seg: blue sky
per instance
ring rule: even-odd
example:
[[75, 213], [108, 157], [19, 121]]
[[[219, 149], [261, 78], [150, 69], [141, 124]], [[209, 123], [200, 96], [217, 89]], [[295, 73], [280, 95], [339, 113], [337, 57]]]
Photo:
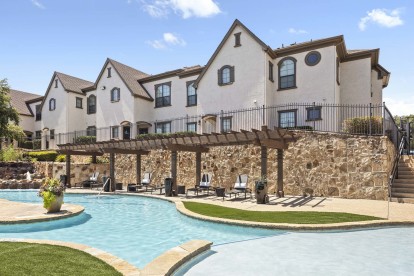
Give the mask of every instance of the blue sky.
[[259, 37], [273, 48], [293, 43], [344, 34], [347, 49], [365, 49], [380, 48], [380, 63], [392, 73], [389, 86], [384, 91], [384, 99], [394, 115], [414, 114], [414, 97], [410, 82], [414, 77], [413, 57], [409, 56], [414, 47], [414, 1], [350, 0], [340, 4], [336, 1], [308, 0], [275, 1], [265, 0], [249, 1], [231, 0], [26, 0], [2, 0], [0, 22], [2, 37], [0, 44], [0, 78], [8, 78], [11, 88], [43, 95], [55, 70], [94, 82], [108, 56], [114, 59], [150, 74], [154, 74], [187, 66], [206, 63], [235, 19], [239, 19]]

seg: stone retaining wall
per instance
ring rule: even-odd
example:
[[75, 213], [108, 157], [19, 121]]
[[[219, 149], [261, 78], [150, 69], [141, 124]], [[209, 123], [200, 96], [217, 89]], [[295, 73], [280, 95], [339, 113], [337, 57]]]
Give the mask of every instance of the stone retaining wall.
[[[289, 146], [284, 155], [284, 189], [286, 195], [296, 195], [311, 194], [315, 196], [335, 196], [343, 198], [358, 198], [379, 199], [383, 200], [387, 198], [387, 182], [395, 152], [394, 146], [387, 137], [377, 137], [351, 136], [335, 134], [304, 132], [298, 132], [299, 140]], [[249, 174], [249, 185], [253, 187], [254, 181], [260, 178], [260, 147], [251, 145], [242, 146], [225, 146], [211, 148], [209, 153], [202, 153], [202, 172], [213, 172], [213, 185], [230, 188], [234, 183], [238, 174]], [[153, 183], [162, 183], [164, 178], [170, 176], [170, 151], [156, 150], [146, 156], [142, 156], [142, 173], [146, 171], [154, 171]], [[195, 183], [195, 153], [179, 152], [178, 157], [178, 163], [177, 182], [187, 187], [193, 187]], [[118, 155], [116, 157], [116, 181], [121, 182], [125, 185], [136, 181], [135, 165], [136, 159], [134, 155]], [[277, 169], [276, 150], [268, 150], [268, 181], [270, 185], [270, 191], [273, 193], [277, 178]]]

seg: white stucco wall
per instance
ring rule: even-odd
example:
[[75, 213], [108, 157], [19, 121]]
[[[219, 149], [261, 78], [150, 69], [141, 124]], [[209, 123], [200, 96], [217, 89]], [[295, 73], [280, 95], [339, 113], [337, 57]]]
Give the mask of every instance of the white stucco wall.
[[[49, 91], [46, 97], [41, 111], [42, 111], [41, 129], [48, 128], [49, 130], [53, 129], [55, 130], [55, 134], [60, 133], [67, 133], [68, 129], [69, 119], [67, 115], [68, 113], [68, 109], [70, 105], [69, 101], [68, 94], [64, 89], [60, 81], [58, 81], [58, 86], [56, 89], [54, 80]], [[55, 110], [51, 111], [49, 109], [49, 102], [53, 97], [56, 101], [56, 106]], [[34, 114], [36, 109], [33, 109]], [[48, 136], [49, 132], [46, 133]]]
[[34, 135], [35, 127], [35, 123], [34, 125], [35, 117], [26, 115], [21, 115], [20, 113], [19, 117], [20, 121], [19, 122], [19, 126], [25, 131], [29, 131], [33, 133]]
[[[86, 115], [87, 117], [87, 104], [85, 95], [83, 95], [75, 93], [68, 93], [67, 98], [68, 98], [67, 115], [68, 121], [67, 132], [84, 131], [86, 130], [87, 126]], [[82, 108], [76, 108], [76, 99], [77, 97], [82, 99]]]
[[372, 104], [381, 104], [383, 103], [382, 86], [382, 79], [378, 79], [378, 72], [374, 70], [371, 70], [371, 84], [372, 96], [371, 100]]
[[[142, 84], [154, 99], [154, 102], [150, 102], [139, 99], [136, 100], [137, 107], [136, 110], [136, 115], [137, 121], [147, 121], [153, 124], [153, 127], [149, 130], [153, 132], [155, 127], [153, 123], [157, 121], [169, 121], [173, 119], [182, 118], [187, 116], [192, 117], [197, 115], [197, 106], [193, 106], [187, 107], [187, 82], [191, 81], [195, 81], [198, 76], [189, 76], [191, 77], [180, 78], [177, 76], [167, 78]], [[161, 84], [171, 82], [171, 106], [159, 107], [155, 107], [155, 86]], [[186, 131], [186, 126], [187, 120], [181, 119], [181, 120], [172, 120], [172, 131]], [[149, 118], [146, 120], [142, 118]]]
[[[135, 99], [114, 68], [109, 62], [100, 79], [98, 80], [96, 93], [97, 99], [96, 122], [96, 128], [105, 128], [107, 129], [98, 131], [97, 136], [97, 140], [106, 140], [110, 139], [109, 127], [119, 125], [125, 121], [131, 122], [133, 125], [135, 122], [134, 113], [135, 103]], [[120, 101], [116, 102], [111, 102], [111, 98], [110, 96], [111, 90], [115, 87], [120, 88]], [[107, 67], [112, 67], [110, 79], [107, 76]], [[104, 90], [101, 88], [105, 86]], [[121, 135], [121, 128], [119, 132]]]
[[[310, 103], [314, 102], [321, 103], [339, 103], [336, 80], [336, 59], [337, 55], [335, 46], [324, 47], [316, 50], [321, 54], [321, 60], [316, 66], [308, 66], [305, 62], [305, 57], [311, 51], [307, 51], [277, 58], [274, 62], [275, 66], [275, 81], [271, 105], [278, 105], [288, 103]], [[292, 57], [296, 59], [296, 88], [283, 90], [278, 91], [279, 85], [279, 69], [278, 65], [279, 61], [287, 57]]]
[[[238, 26], [234, 29], [233, 33], [224, 44], [221, 50], [217, 55], [199, 83], [198, 88], [198, 97], [199, 101], [198, 110], [198, 114], [206, 114], [218, 112], [221, 110], [231, 110], [243, 108], [250, 108], [255, 104], [260, 106], [265, 103], [265, 82], [267, 78], [265, 66], [266, 62], [264, 52], [262, 48], [245, 30]], [[218, 70], [225, 65], [235, 66], [235, 80], [233, 84], [220, 86], [218, 84]], [[241, 32], [241, 47], [234, 47], [235, 42], [233, 34]]]
[[365, 59], [362, 59], [351, 61], [341, 63], [340, 67], [341, 73], [341, 104], [369, 104], [371, 101], [371, 61], [370, 57]]

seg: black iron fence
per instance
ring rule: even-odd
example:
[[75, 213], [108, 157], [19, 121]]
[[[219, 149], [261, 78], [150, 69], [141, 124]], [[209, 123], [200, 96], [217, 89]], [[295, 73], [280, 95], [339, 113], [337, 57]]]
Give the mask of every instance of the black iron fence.
[[[386, 135], [397, 145], [400, 138], [400, 131], [387, 107], [383, 104], [353, 105], [344, 105], [320, 103], [294, 103], [271, 106], [260, 106], [238, 110], [213, 112], [207, 114], [174, 118], [167, 118], [150, 122], [120, 125], [98, 128], [90, 127], [86, 130], [54, 134], [53, 138], [49, 135], [43, 135], [40, 140], [41, 147], [56, 148], [58, 144], [75, 143], [85, 143], [115, 139], [133, 139], [140, 135], [156, 133], [174, 133], [181, 132], [212, 133], [257, 129], [265, 124], [270, 128], [277, 127], [313, 131], [372, 136], [377, 135]], [[36, 142], [37, 147], [40, 142]]]

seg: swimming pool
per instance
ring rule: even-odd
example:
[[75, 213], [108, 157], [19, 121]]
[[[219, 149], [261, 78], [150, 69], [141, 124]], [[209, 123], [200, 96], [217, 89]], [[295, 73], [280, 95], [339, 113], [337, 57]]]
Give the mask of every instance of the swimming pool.
[[[0, 225], [0, 238], [24, 238], [58, 240], [78, 243], [87, 245], [101, 249], [121, 258], [136, 266], [141, 268], [167, 250], [190, 240], [199, 239], [211, 240], [214, 244], [220, 244], [282, 234], [282, 231], [243, 227], [207, 222], [189, 218], [180, 214], [176, 209], [174, 204], [163, 200], [136, 196], [105, 196], [70, 194], [65, 194], [64, 202], [85, 206], [85, 212], [74, 217], [54, 221], [15, 225]], [[41, 203], [41, 198], [37, 197], [37, 190], [2, 190], [0, 194], [0, 198], [23, 202]]]

